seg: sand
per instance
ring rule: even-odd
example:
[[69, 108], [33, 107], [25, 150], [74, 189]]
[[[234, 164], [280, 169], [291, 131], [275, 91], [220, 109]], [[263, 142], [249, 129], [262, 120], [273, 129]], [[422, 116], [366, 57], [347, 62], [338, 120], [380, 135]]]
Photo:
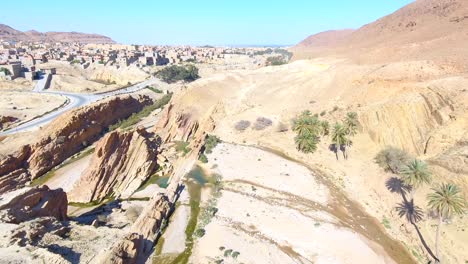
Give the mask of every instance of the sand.
[[13, 127], [18, 124], [32, 119], [38, 116], [40, 116], [61, 106], [66, 102], [66, 97], [58, 95], [46, 94], [41, 94], [29, 92], [9, 91], [3, 91], [0, 97], [0, 116], [11, 116], [19, 119], [10, 127]]
[[[221, 144], [208, 157], [210, 161], [207, 167], [214, 167], [212, 172], [223, 176], [224, 187], [216, 207], [220, 210], [205, 228], [206, 234], [196, 242], [191, 260], [195, 263], [205, 263], [211, 260], [223, 258], [226, 263], [240, 262], [249, 263], [395, 263], [380, 246], [370, 241], [358, 233], [342, 226], [334, 216], [320, 209], [328, 206], [330, 197], [328, 188], [315, 180], [316, 176], [303, 166], [257, 148], [227, 144]], [[224, 247], [240, 253], [236, 261], [231, 257], [225, 257], [219, 247]]]

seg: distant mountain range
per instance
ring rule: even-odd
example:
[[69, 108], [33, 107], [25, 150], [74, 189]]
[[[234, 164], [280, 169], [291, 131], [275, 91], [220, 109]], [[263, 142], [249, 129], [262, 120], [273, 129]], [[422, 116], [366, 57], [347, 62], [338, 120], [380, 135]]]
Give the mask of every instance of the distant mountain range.
[[341, 30], [324, 32], [310, 36], [294, 47], [295, 59], [320, 57], [324, 55], [353, 57], [361, 61], [374, 62], [389, 60], [394, 61], [404, 59], [411, 59], [415, 60], [444, 58], [467, 61], [468, 55], [468, 0], [417, 0], [416, 1], [383, 18], [379, 19], [356, 30]]
[[63, 42], [67, 43], [71, 42], [90, 43], [100, 44], [103, 43], [116, 43], [109, 37], [97, 34], [92, 34], [76, 32], [46, 32], [44, 33], [33, 30], [23, 32], [15, 29], [7, 25], [0, 24], [0, 40], [7, 41], [16, 41], [35, 42], [39, 41], [54, 42]]

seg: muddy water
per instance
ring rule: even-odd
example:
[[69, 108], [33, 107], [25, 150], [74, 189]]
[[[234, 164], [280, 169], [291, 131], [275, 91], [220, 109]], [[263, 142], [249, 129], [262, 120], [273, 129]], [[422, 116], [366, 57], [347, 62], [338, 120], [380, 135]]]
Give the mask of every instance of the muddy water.
[[257, 148], [279, 156], [290, 161], [301, 165], [309, 169], [312, 175], [317, 175], [316, 180], [327, 187], [330, 192], [330, 203], [328, 208], [321, 208], [333, 215], [340, 220], [340, 224], [364, 236], [368, 239], [382, 246], [387, 253], [396, 263], [403, 264], [417, 263], [402, 244], [387, 235], [376, 219], [365, 212], [364, 208], [357, 203], [357, 202], [350, 199], [327, 178], [325, 174], [300, 161], [288, 156], [283, 153], [273, 149], [265, 147], [251, 146], [247, 146], [250, 147]]

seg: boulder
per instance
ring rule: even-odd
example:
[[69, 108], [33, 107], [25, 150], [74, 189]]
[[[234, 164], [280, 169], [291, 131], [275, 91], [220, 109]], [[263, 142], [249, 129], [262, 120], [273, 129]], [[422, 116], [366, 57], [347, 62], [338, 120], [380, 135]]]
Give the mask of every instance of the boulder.
[[67, 219], [67, 208], [68, 202], [66, 193], [61, 189], [51, 190], [48, 186], [44, 186], [36, 187], [28, 189], [14, 196], [9, 199], [5, 199], [0, 205], [0, 219], [5, 222], [10, 223], [19, 223], [39, 217], [53, 217], [60, 221], [63, 221]]

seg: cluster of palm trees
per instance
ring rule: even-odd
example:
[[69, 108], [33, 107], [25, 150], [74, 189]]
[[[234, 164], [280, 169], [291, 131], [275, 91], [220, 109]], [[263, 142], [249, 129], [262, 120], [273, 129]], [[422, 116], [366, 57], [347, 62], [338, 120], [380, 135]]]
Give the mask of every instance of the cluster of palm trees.
[[[443, 183], [433, 188], [431, 193], [427, 196], [428, 202], [428, 207], [437, 214], [439, 220], [436, 233], [435, 249], [436, 253], [434, 257], [439, 264], [440, 262], [439, 247], [440, 227], [444, 219], [450, 218], [455, 215], [460, 215], [464, 213], [467, 204], [461, 191], [456, 185], [448, 183]], [[414, 194], [417, 189], [426, 184], [430, 184], [432, 179], [432, 175], [426, 163], [417, 159], [411, 161], [398, 172], [402, 181], [406, 185], [404, 189], [410, 191], [410, 201], [407, 201], [403, 192], [404, 203], [397, 208], [400, 212], [405, 211], [401, 216], [406, 215], [412, 224], [422, 219], [422, 211], [418, 207], [414, 206]]]
[[345, 148], [352, 146], [351, 136], [356, 135], [359, 124], [357, 117], [357, 113], [353, 112], [348, 112], [342, 123], [336, 122], [331, 132], [329, 122], [325, 120], [320, 120], [317, 114], [312, 115], [311, 111], [303, 111], [293, 122], [293, 130], [298, 134], [295, 138], [295, 142], [297, 149], [305, 153], [311, 153], [315, 152], [322, 136], [326, 136], [330, 135], [331, 141], [330, 149], [335, 153], [337, 160], [339, 149], [343, 154], [343, 156], [346, 160], [348, 156]]
[[357, 130], [359, 125], [359, 122], [357, 117], [357, 113], [353, 112], [348, 112], [345, 117], [342, 123], [336, 122], [333, 128], [331, 135], [331, 141], [330, 150], [334, 152], [337, 160], [339, 159], [338, 154], [338, 149], [342, 152], [344, 160], [348, 158], [348, 154], [346, 151], [347, 147], [352, 146], [352, 142], [351, 138], [357, 134]]
[[326, 120], [321, 121], [316, 113], [314, 116], [310, 111], [306, 110], [307, 111], [302, 112], [298, 117], [294, 119], [293, 124], [293, 129], [298, 135], [294, 138], [297, 149], [305, 153], [312, 153], [317, 150], [317, 146], [320, 141], [320, 137], [324, 135], [328, 135], [329, 131], [329, 124]]

